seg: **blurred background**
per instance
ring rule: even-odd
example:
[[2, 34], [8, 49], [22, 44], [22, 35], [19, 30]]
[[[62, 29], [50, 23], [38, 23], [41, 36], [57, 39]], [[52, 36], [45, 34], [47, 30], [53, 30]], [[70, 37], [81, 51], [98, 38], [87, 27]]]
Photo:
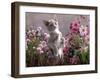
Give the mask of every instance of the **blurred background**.
[[73, 14], [60, 14], [56, 13], [58, 14], [48, 13], [40, 13], [26, 12], [26, 30], [31, 28], [36, 29], [38, 27], [43, 27], [41, 28], [45, 31], [43, 32], [47, 32], [48, 34], [48, 32], [45, 25], [44, 26], [43, 20], [48, 20], [56, 18], [59, 24], [59, 28], [62, 33], [64, 36], [68, 33], [70, 24], [72, 24], [70, 23], [76, 19], [80, 21], [81, 25], [88, 25], [89, 27], [89, 15], [83, 15], [79, 14], [81, 15]]

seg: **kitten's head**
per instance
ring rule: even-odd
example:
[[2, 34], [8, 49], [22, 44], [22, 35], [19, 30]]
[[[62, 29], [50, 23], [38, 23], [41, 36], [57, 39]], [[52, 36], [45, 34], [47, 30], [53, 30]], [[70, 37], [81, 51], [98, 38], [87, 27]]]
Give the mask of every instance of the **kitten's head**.
[[49, 31], [53, 31], [58, 28], [58, 21], [53, 19], [51, 19], [47, 21], [45, 20], [44, 19], [44, 23], [48, 30]]

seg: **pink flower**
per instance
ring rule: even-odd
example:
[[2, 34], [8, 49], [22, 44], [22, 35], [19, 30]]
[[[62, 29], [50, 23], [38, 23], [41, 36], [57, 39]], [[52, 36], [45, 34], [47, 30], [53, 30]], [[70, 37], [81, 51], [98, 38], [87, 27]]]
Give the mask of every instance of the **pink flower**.
[[84, 41], [87, 46], [89, 43], [89, 35], [85, 35], [87, 36], [84, 36]]
[[37, 46], [43, 48], [43, 46], [44, 45], [40, 44]]
[[63, 49], [63, 53], [67, 53], [69, 49], [66, 47]]
[[31, 33], [30, 29], [27, 33], [27, 35], [30, 35]]
[[41, 27], [37, 27], [36, 32], [35, 33], [37, 37], [41, 37], [42, 33], [43, 32]]
[[26, 43], [28, 43], [32, 41], [30, 39], [26, 39]]
[[34, 36], [31, 34], [29, 34], [29, 38], [32, 38]]
[[65, 41], [65, 45], [66, 47], [70, 47], [69, 40], [70, 42], [70, 38], [67, 38]]
[[80, 26], [79, 30], [81, 36], [86, 36], [88, 33], [88, 27], [86, 26], [81, 25], [81, 28]]
[[50, 36], [48, 33], [44, 33], [44, 40], [47, 41]]
[[47, 46], [47, 45], [46, 41], [41, 41], [41, 45], [45, 46], [43, 47]]
[[47, 46], [47, 43], [44, 41], [40, 41], [40, 44], [37, 46], [43, 48]]
[[37, 27], [37, 30], [40, 31], [43, 29], [41, 27]]
[[79, 57], [75, 56], [74, 55], [71, 59], [70, 57], [70, 62], [69, 60], [70, 64], [78, 64], [79, 62]]
[[75, 20], [70, 24], [70, 29], [72, 33], [78, 33], [79, 32], [80, 22], [81, 21]]
[[44, 53], [43, 49], [42, 51], [41, 49], [40, 54]]
[[37, 47], [37, 51], [41, 51], [43, 49], [41, 47]]
[[49, 34], [48, 33], [44, 33], [44, 37], [45, 36], [49, 37]]
[[37, 51], [39, 52], [39, 54], [45, 53], [44, 52], [41, 47], [37, 47]]
[[74, 34], [72, 33], [68, 33], [65, 37], [65, 46], [67, 47], [71, 47], [70, 43], [69, 43], [71, 39], [72, 39]]
[[35, 35], [35, 30], [32, 30], [32, 33], [34, 37]]

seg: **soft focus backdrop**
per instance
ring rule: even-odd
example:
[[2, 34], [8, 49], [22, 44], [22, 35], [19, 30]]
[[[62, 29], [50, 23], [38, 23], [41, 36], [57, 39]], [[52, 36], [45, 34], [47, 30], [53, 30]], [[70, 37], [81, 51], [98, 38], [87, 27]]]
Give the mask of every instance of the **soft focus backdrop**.
[[48, 20], [56, 18], [59, 24], [59, 28], [63, 35], [64, 37], [69, 31], [69, 27], [72, 21], [74, 21], [76, 19], [81, 21], [81, 25], [89, 25], [89, 15], [85, 15], [79, 14], [81, 15], [73, 14], [75, 15], [71, 14], [55, 14], [51, 13], [53, 14], [42, 13], [38, 13], [26, 12], [26, 29], [28, 29], [32, 27], [34, 27], [35, 30], [37, 27], [43, 27], [41, 28], [45, 31], [43, 32], [48, 32], [45, 25], [44, 24], [43, 20], [47, 20], [48, 22]]

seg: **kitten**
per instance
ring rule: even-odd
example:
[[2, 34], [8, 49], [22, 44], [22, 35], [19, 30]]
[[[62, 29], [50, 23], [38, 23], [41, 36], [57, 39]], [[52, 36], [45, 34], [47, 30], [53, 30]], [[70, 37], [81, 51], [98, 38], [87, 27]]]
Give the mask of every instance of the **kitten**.
[[64, 38], [62, 37], [62, 33], [60, 32], [58, 22], [56, 20], [52, 19], [48, 20], [50, 21], [44, 21], [45, 26], [46, 26], [48, 31], [49, 31], [50, 36], [48, 41], [48, 45], [51, 50], [53, 55], [58, 57], [63, 58], [63, 52], [64, 42]]

